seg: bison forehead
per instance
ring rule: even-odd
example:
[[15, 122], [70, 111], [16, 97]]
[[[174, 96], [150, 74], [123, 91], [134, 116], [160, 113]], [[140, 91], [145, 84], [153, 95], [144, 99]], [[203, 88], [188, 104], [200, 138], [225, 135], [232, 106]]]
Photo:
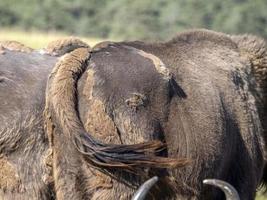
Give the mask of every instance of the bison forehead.
[[93, 69], [95, 72], [94, 74], [96, 86], [95, 89], [99, 89], [102, 93], [106, 94], [110, 94], [114, 91], [118, 92], [123, 95], [123, 94], [127, 94], [137, 92], [144, 94], [152, 91], [156, 91], [160, 88], [166, 83], [170, 76], [169, 70], [168, 70], [160, 59], [153, 55], [137, 49], [121, 45], [113, 44], [105, 48], [92, 54], [89, 64], [89, 68]]
[[131, 50], [132, 50], [132, 52], [140, 55], [151, 60], [153, 63], [155, 68], [158, 72], [159, 73], [167, 80], [169, 80], [171, 78], [171, 74], [169, 70], [161, 60], [156, 56], [150, 53], [148, 53], [142, 50], [137, 49], [133, 47], [128, 46], [124, 46], [127, 48]]

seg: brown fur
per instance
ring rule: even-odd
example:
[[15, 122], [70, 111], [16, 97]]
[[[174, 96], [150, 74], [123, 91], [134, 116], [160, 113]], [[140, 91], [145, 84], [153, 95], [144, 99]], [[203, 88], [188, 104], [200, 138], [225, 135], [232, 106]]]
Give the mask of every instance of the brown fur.
[[4, 190], [6, 190], [8, 188], [14, 188], [18, 187], [19, 183], [19, 178], [15, 168], [14, 167], [10, 162], [8, 162], [6, 158], [0, 158], [0, 170], [1, 168], [0, 175], [0, 188]]
[[[157, 93], [162, 94], [166, 94], [165, 98], [169, 98], [167, 91], [170, 89], [164, 87], [168, 81], [165, 76], [157, 70], [158, 64], [157, 59], [151, 59], [135, 48], [121, 47], [116, 45], [112, 45], [101, 49], [102, 50], [93, 53], [90, 59], [88, 68], [79, 81], [78, 93], [79, 107], [79, 115], [87, 131], [95, 138], [110, 144], [137, 144], [156, 139], [165, 140], [155, 135], [160, 135], [161, 130], [158, 128], [157, 124], [150, 120], [149, 115], [162, 119], [164, 115], [162, 111], [165, 100], [158, 104], [153, 102], [157, 102], [162, 100], [162, 96], [158, 96]], [[137, 184], [148, 177], [147, 170], [143, 170], [140, 177], [118, 171], [114, 169], [113, 179], [111, 188], [102, 187], [93, 189], [91, 186], [86, 189], [86, 184], [83, 188], [88, 193], [89, 199], [101, 198], [102, 199], [130, 199]], [[144, 78], [156, 75], [160, 82], [153, 85], [161, 86], [161, 83], [164, 82], [160, 88], [161, 92], [157, 91], [150, 86], [148, 87], [156, 97], [148, 102], [147, 96], [141, 91], [137, 93], [131, 90], [135, 88], [128, 88], [129, 95], [125, 99], [123, 95], [118, 99], [112, 96], [109, 100], [102, 99], [108, 94], [104, 90], [114, 91], [114, 94], [121, 94], [118, 87], [113, 88], [124, 76], [128, 81], [132, 74], [137, 73], [135, 71], [139, 72], [141, 76], [135, 77], [137, 82], [140, 81], [146, 85], [148, 80]], [[140, 112], [147, 111], [147, 117], [141, 115], [139, 119], [127, 115], [124, 110], [114, 112], [110, 113], [109, 106], [113, 107], [114, 103], [118, 103], [126, 106], [134, 112]], [[85, 182], [89, 184], [95, 181], [100, 182], [106, 175], [101, 172], [96, 175], [90, 171], [83, 176], [86, 176]], [[121, 73], [123, 71], [127, 71], [132, 69], [136, 69], [131, 72]], [[149, 70], [138, 71], [139, 68], [144, 68]], [[101, 60], [105, 63], [109, 65], [102, 66]], [[109, 78], [104, 79], [106, 74], [110, 74]], [[131, 58], [128, 62], [123, 61], [126, 57], [126, 61]], [[122, 71], [116, 71], [119, 67]], [[110, 57], [110, 61], [105, 60]], [[100, 92], [96, 88], [104, 91]], [[98, 116], [94, 120], [93, 116]], [[124, 192], [124, 196], [119, 195]], [[168, 185], [166, 181], [164, 186]], [[121, 89], [125, 87], [121, 86]]]
[[[54, 188], [50, 191], [55, 191], [57, 199], [130, 199], [137, 185], [149, 176], [160, 175], [159, 189], [152, 192], [155, 199], [222, 199], [222, 195], [209, 187], [203, 187], [202, 180], [206, 178], [219, 178], [229, 182], [238, 190], [243, 200], [254, 199], [256, 188], [259, 183], [263, 166], [263, 146], [261, 138], [262, 131], [254, 93], [251, 88], [255, 86], [249, 70], [253, 67], [240, 54], [238, 46], [229, 36], [211, 31], [197, 30], [180, 34], [174, 39], [165, 43], [152, 43], [132, 42], [109, 45], [95, 52], [86, 48], [80, 48], [60, 58], [50, 75], [46, 92], [45, 129], [50, 141], [50, 150], [42, 125], [42, 117], [45, 81], [56, 59], [50, 56], [31, 54], [27, 56], [18, 52], [8, 52], [0, 57], [0, 77], [0, 105], [1, 121], [5, 121], [0, 126], [0, 153], [7, 155], [19, 176], [23, 192], [18, 191], [8, 194], [0, 189], [0, 196], [9, 199], [53, 199], [53, 195], [49, 193], [51, 157], [52, 161]], [[155, 169], [173, 166], [181, 158], [190, 158], [193, 163], [183, 168], [173, 169]], [[167, 143], [164, 152], [154, 152], [161, 144], [152, 145], [155, 138]], [[132, 161], [135, 167], [141, 167], [142, 173], [138, 169], [136, 175], [123, 171], [128, 169]], [[161, 156], [171, 157], [175, 159], [164, 160]], [[20, 66], [13, 69], [21, 59], [23, 61]], [[169, 185], [174, 186], [174, 191], [169, 192]], [[128, 161], [133, 152], [135, 160]], [[138, 162], [142, 158], [150, 158], [144, 162]], [[179, 167], [185, 164], [185, 160], [181, 160]], [[162, 62], [167, 70], [161, 70]], [[39, 63], [46, 62], [45, 68]], [[163, 162], [158, 167], [157, 161]], [[7, 66], [13, 70], [6, 71]], [[35, 66], [41, 66], [37, 71]], [[91, 118], [96, 115], [100, 118]]]
[[[67, 191], [75, 190], [76, 181], [72, 181], [76, 177], [83, 177], [83, 173], [90, 173], [80, 168], [88, 163], [99, 168], [104, 171], [111, 168], [120, 168], [133, 171], [138, 168], [138, 171], [141, 172], [140, 168], [146, 167], [161, 168], [181, 167], [188, 163], [188, 159], [175, 159], [156, 156], [153, 155], [153, 150], [159, 151], [164, 145], [160, 142], [156, 142], [152, 141], [144, 142], [144, 140], [138, 141], [143, 143], [129, 145], [102, 143], [102, 140], [95, 140], [94, 137], [98, 139], [104, 139], [103, 141], [108, 142], [117, 138], [117, 143], [120, 143], [116, 129], [113, 123], [105, 113], [102, 101], [95, 99], [89, 103], [87, 116], [89, 120], [82, 123], [79, 118], [76, 108], [77, 104], [76, 89], [76, 82], [87, 66], [87, 62], [90, 57], [90, 49], [86, 48], [79, 48], [70, 53], [63, 56], [54, 68], [49, 78], [46, 95], [46, 125], [50, 139], [53, 152], [53, 171], [57, 196], [58, 199], [64, 199], [68, 198], [73, 199], [80, 198], [83, 192], [79, 191], [71, 194]], [[93, 71], [88, 71], [87, 83], [92, 86], [93, 82], [90, 81]], [[90, 102], [91, 94], [89, 89], [85, 96], [86, 100]], [[131, 122], [126, 120], [125, 128], [131, 130]], [[83, 123], [87, 129], [85, 131]], [[137, 135], [133, 132], [132, 136]]]
[[16, 41], [0, 41], [0, 54], [4, 54], [6, 52], [3, 50], [7, 49], [11, 51], [16, 51], [28, 53], [32, 52], [33, 50], [32, 48], [28, 47], [21, 43]]
[[114, 42], [108, 41], [103, 41], [105, 42], [101, 42], [97, 44], [92, 48], [91, 52], [96, 52], [104, 49], [112, 45], [113, 43], [114, 45]]
[[[238, 35], [236, 36], [231, 36], [231, 39], [235, 42], [236, 42], [238, 47], [240, 51], [241, 56], [245, 57], [246, 58], [251, 62], [252, 66], [253, 73], [257, 82], [258, 88], [265, 96], [267, 95], [265, 89], [266, 91], [267, 73], [267, 45], [266, 41], [262, 38], [256, 36], [250, 35]], [[267, 101], [266, 98], [265, 101]]]
[[[113, 145], [105, 147], [105, 145], [94, 142], [90, 144], [93, 140], [91, 137], [88, 141], [82, 139], [80, 134], [84, 134], [86, 132], [83, 128], [81, 121], [77, 118], [77, 112], [75, 109], [76, 100], [75, 99], [75, 82], [83, 70], [90, 55], [88, 49], [83, 48], [74, 50], [71, 54], [67, 54], [55, 67], [52, 73], [48, 87], [47, 94], [47, 108], [51, 113], [56, 115], [55, 120], [61, 120], [55, 123], [59, 123], [64, 132], [70, 138], [74, 137], [74, 139], [79, 150], [90, 157], [93, 164], [101, 166], [105, 166], [128, 167], [132, 164], [134, 165], [141, 166], [147, 165], [157, 167], [168, 167], [183, 166], [187, 162], [163, 158], [143, 157], [139, 153], [148, 150], [161, 148], [163, 144], [156, 142], [130, 146], [115, 146]], [[122, 162], [127, 162], [127, 158], [122, 160], [118, 154], [118, 158], [114, 159], [114, 164], [111, 157], [108, 163], [102, 162], [105, 160], [105, 156], [103, 156], [101, 151], [95, 151], [98, 149], [86, 150], [86, 146], [91, 148], [95, 148], [94, 145], [101, 147], [103, 152], [107, 149], [106, 153], [110, 151], [115, 153], [117, 149], [121, 148], [121, 152], [133, 152], [138, 151], [136, 161], [128, 161], [129, 165]], [[95, 159], [94, 154], [100, 156], [103, 161]], [[62, 103], [62, 99], [66, 99], [63, 105]], [[88, 135], [84, 137], [90, 137], [89, 133]], [[85, 148], [85, 152], [81, 149]], [[160, 162], [162, 159], [162, 166]], [[87, 142], [84, 145], [83, 142]]]
[[[255, 89], [259, 111], [261, 118], [262, 126], [264, 130], [265, 150], [266, 151], [265, 156], [265, 160], [267, 161], [266, 154], [267, 156], [267, 45], [266, 41], [262, 38], [256, 36], [250, 35], [238, 35], [236, 36], [231, 36], [232, 40], [237, 43], [241, 56], [248, 60], [252, 67], [251, 72], [255, 79], [256, 85]], [[267, 165], [264, 171], [263, 179], [266, 185], [267, 182]]]
[[5, 48], [0, 45], [0, 54], [4, 54], [5, 52]]
[[54, 191], [52, 187], [51, 179], [49, 179], [51, 172], [51, 167], [46, 166], [46, 159], [49, 154], [49, 146], [43, 126], [44, 121], [42, 115], [44, 107], [45, 93], [45, 87], [48, 76], [57, 59], [52, 57], [44, 56], [34, 52], [27, 53], [5, 49], [5, 54], [0, 55], [0, 147], [0, 155], [1, 161], [0, 172], [1, 176], [0, 199], [10, 200], [15, 199], [27, 200], [30, 199], [50, 200], [54, 198]]
[[[242, 199], [253, 199], [262, 175], [264, 151], [264, 145], [262, 139], [263, 131], [260, 122], [260, 111], [257, 102], [257, 94], [253, 88], [258, 87], [253, 80], [252, 65], [241, 56], [239, 46], [230, 36], [212, 31], [204, 30], [193, 30], [178, 34], [175, 38], [169, 41], [160, 43], [130, 42], [122, 42], [121, 45], [127, 45], [158, 56], [169, 70], [186, 95], [186, 100], [173, 99], [170, 105], [169, 121], [163, 126], [170, 156], [185, 157], [193, 159], [193, 164], [183, 169], [174, 170], [170, 173], [183, 187], [179, 188], [181, 199], [223, 199], [220, 194], [203, 187], [201, 182], [206, 177], [226, 180], [236, 187], [240, 194]], [[220, 148], [220, 137], [224, 142]], [[192, 190], [186, 190], [186, 186]]]
[[[75, 189], [75, 183], [73, 180], [73, 175], [71, 175], [71, 171], [77, 173], [77, 166], [73, 167], [77, 159], [79, 160], [79, 156], [76, 152], [72, 143], [67, 141], [71, 139], [71, 132], [66, 132], [64, 131], [62, 136], [60, 130], [67, 119], [71, 117], [75, 120], [76, 117], [74, 107], [75, 109], [75, 96], [72, 95], [75, 89], [72, 85], [78, 77], [78, 74], [83, 72], [82, 68], [89, 56], [89, 48], [79, 48], [61, 58], [54, 68], [49, 78], [49, 83], [47, 87], [46, 104], [46, 110], [45, 115], [47, 119], [46, 122], [47, 132], [50, 139], [51, 147], [53, 150], [53, 174], [55, 185], [57, 199], [66, 199], [66, 196], [71, 199], [79, 199], [79, 194], [74, 193], [70, 194]], [[53, 122], [53, 111], [60, 115], [59, 122]], [[69, 128], [75, 127], [77, 122], [70, 120], [66, 127]], [[66, 80], [69, 82], [60, 82], [54, 85], [52, 81], [59, 80]], [[64, 103], [63, 107], [67, 108], [67, 112], [58, 105]], [[65, 138], [66, 142], [63, 148], [61, 140]], [[62, 101], [63, 96], [68, 96], [68, 98]], [[76, 72], [77, 76], [73, 76], [73, 72]], [[65, 156], [63, 152], [67, 153]], [[64, 77], [64, 74], [68, 78]]]
[[[88, 115], [88, 119], [92, 119], [87, 121], [84, 125], [85, 125], [87, 131], [91, 133], [92, 135], [96, 135], [100, 140], [106, 142], [104, 143], [109, 143], [114, 140], [113, 137], [117, 136], [117, 134], [113, 134], [117, 132], [116, 128], [113, 122], [110, 118], [110, 117], [106, 115], [105, 110], [103, 103], [101, 100], [93, 100], [88, 109], [89, 110]], [[117, 137], [117, 141], [118, 145], [120, 143]]]
[[[47, 55], [41, 55], [35, 52], [26, 53], [5, 49], [5, 54], [0, 56], [1, 61], [0, 64], [0, 117], [1, 121], [0, 126], [0, 157], [6, 156], [8, 162], [3, 163], [0, 172], [4, 174], [1, 178], [0, 199], [53, 199], [55, 190], [53, 185], [58, 189], [57, 196], [63, 198], [64, 194], [61, 189], [64, 185], [59, 177], [58, 169], [56, 160], [58, 159], [60, 167], [64, 168], [65, 164], [60, 165], [64, 160], [57, 158], [61, 155], [62, 149], [67, 147], [60, 148], [60, 140], [55, 136], [56, 140], [54, 141], [50, 134], [54, 128], [52, 123], [47, 123], [48, 134], [50, 142], [48, 144], [47, 135], [44, 133], [43, 124], [44, 123], [42, 113], [44, 109], [45, 95], [45, 87], [48, 76], [57, 59]], [[69, 181], [65, 186], [71, 190], [73, 181]], [[14, 172], [18, 179], [11, 179], [11, 172]], [[54, 151], [52, 144], [55, 144], [59, 148]], [[66, 181], [68, 178], [68, 173], [66, 173]], [[17, 180], [16, 184], [10, 184]], [[75, 162], [69, 161], [70, 165]], [[75, 152], [72, 154], [75, 159]], [[65, 172], [62, 169], [63, 177]], [[12, 162], [12, 167], [8, 164]], [[8, 166], [10, 171], [6, 170]], [[9, 182], [5, 181], [10, 178]], [[74, 146], [71, 142], [70, 146]]]
[[87, 48], [90, 46], [78, 38], [74, 37], [69, 37], [67, 38], [60, 39], [50, 42], [42, 51], [41, 49], [41, 53], [48, 54], [54, 56], [61, 56], [74, 50], [78, 48]]
[[[231, 36], [231, 37], [237, 44], [240, 51], [241, 56], [249, 60], [251, 65], [252, 65], [252, 73], [254, 76], [257, 85], [256, 89], [260, 98], [259, 100], [261, 104], [265, 105], [264, 106], [263, 110], [266, 110], [267, 102], [267, 45], [266, 41], [262, 38], [257, 37], [252, 35], [240, 35], [236, 36]], [[266, 122], [263, 124], [267, 124]]]

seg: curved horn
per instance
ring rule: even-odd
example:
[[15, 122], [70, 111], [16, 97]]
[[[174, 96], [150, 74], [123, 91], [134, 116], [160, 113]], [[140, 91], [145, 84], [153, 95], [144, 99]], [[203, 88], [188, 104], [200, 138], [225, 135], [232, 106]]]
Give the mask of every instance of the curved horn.
[[155, 176], [151, 178], [141, 185], [133, 197], [132, 200], [144, 200], [149, 191], [155, 184], [158, 180], [158, 178], [159, 177]]
[[233, 186], [228, 183], [227, 182], [215, 179], [206, 179], [202, 182], [205, 184], [212, 185], [219, 188], [225, 193], [226, 199], [227, 200], [240, 200], [239, 196], [236, 190]]

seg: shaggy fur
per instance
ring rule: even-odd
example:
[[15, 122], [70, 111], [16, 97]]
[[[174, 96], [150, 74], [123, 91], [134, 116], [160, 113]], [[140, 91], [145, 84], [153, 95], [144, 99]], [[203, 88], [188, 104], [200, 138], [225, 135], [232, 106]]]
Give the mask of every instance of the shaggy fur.
[[1, 170], [0, 175], [0, 189], [1, 187], [4, 191], [5, 190], [9, 188], [14, 188], [18, 187], [19, 181], [18, 174], [17, 174], [15, 169], [13, 165], [9, 162], [8, 162], [6, 158], [1, 158], [0, 161], [0, 166]]
[[[51, 75], [49, 80], [46, 99], [48, 112], [54, 112], [55, 116], [53, 120], [59, 120], [59, 122], [54, 122], [63, 128], [63, 132], [68, 134], [68, 137], [73, 138], [74, 142], [81, 153], [90, 157], [91, 162], [97, 166], [109, 166], [130, 168], [131, 165], [157, 167], [171, 167], [184, 166], [183, 162], [178, 162], [174, 160], [157, 157], [141, 156], [148, 151], [160, 149], [163, 145], [158, 142], [147, 143], [129, 146], [125, 145], [107, 145], [102, 144], [90, 137], [90, 134], [85, 134], [86, 132], [83, 128], [83, 126], [78, 117], [75, 109], [77, 101], [75, 95], [75, 83], [83, 71], [86, 66], [86, 62], [89, 58], [90, 54], [88, 49], [79, 48], [68, 54], [61, 60], [56, 65]], [[131, 158], [127, 158], [128, 153]], [[107, 156], [108, 160], [106, 162], [105, 160]], [[61, 99], [65, 99], [64, 103]], [[123, 156], [119, 157], [121, 153]]]
[[35, 52], [27, 53], [15, 51], [10, 51], [5, 48], [5, 54], [0, 55], [0, 199], [9, 200], [17, 199], [26, 200], [32, 199], [37, 200], [53, 199], [54, 193], [50, 177], [51, 175], [51, 168], [46, 163], [46, 158], [49, 151], [49, 147], [48, 140], [43, 127], [44, 120], [42, 115], [44, 110], [45, 102], [45, 87], [48, 75], [58, 59], [41, 55]]
[[23, 44], [16, 41], [0, 41], [0, 54], [4, 54], [5, 53], [5, 49], [7, 49], [11, 51], [16, 51], [28, 53], [32, 52], [33, 50], [32, 48], [28, 47]]
[[[145, 43], [139, 42], [109, 43], [93, 50], [86, 48], [80, 48], [60, 58], [32, 53], [28, 54], [7, 51], [6, 55], [0, 55], [0, 120], [0, 164], [5, 168], [7, 173], [1, 170], [0, 197], [6, 199], [54, 199], [93, 199], [110, 200], [131, 198], [137, 186], [150, 176], [160, 176], [160, 181], [150, 194], [149, 198], [160, 199], [223, 199], [222, 193], [208, 186], [203, 187], [202, 180], [206, 178], [215, 178], [227, 181], [237, 189], [241, 199], [248, 200], [254, 199], [256, 190], [261, 178], [264, 164], [264, 144], [262, 140], [263, 129], [259, 119], [261, 115], [258, 106], [258, 95], [260, 91], [257, 79], [253, 78], [253, 64], [240, 50], [240, 46], [231, 37], [221, 33], [203, 30], [196, 30], [179, 34], [172, 40], [165, 43]], [[180, 158], [192, 159], [192, 163], [183, 168], [167, 169], [156, 169], [184, 165], [188, 162]], [[164, 151], [155, 151], [163, 144], [155, 141], [166, 143]], [[14, 181], [4, 182], [9, 177], [16, 177]], [[46, 79], [51, 72], [49, 79], [45, 95]], [[46, 101], [45, 119], [42, 115]], [[42, 125], [45, 121], [45, 131]], [[51, 165], [53, 172], [51, 180]]]
[[[167, 69], [161, 61], [155, 56], [133, 48], [117, 45], [109, 45], [97, 51], [93, 51], [89, 63], [88, 69], [79, 80], [78, 94], [79, 96], [78, 100], [79, 112], [81, 119], [87, 131], [96, 138], [107, 143], [130, 145], [157, 140], [165, 141], [161, 128], [160, 121], [166, 120], [168, 109], [168, 103], [171, 97], [175, 96], [171, 86], [172, 81], [170, 76], [168, 76]], [[142, 177], [132, 175], [128, 173], [123, 173], [115, 168], [111, 172], [114, 178], [111, 185], [106, 183], [108, 176], [102, 172], [97, 173], [92, 169], [84, 173], [87, 178], [86, 184], [83, 188], [87, 193], [89, 199], [130, 199], [136, 186], [158, 170], [154, 169], [147, 171], [136, 171]], [[163, 165], [159, 162], [164, 159], [158, 157], [158, 164], [152, 165], [152, 162], [146, 165], [155, 168], [162, 168]], [[134, 160], [126, 160], [130, 157], [125, 155], [125, 159], [120, 162], [133, 162]], [[164, 185], [177, 185], [169, 180]], [[93, 182], [104, 183], [95, 188]], [[162, 155], [167, 155], [166, 150], [160, 153]], [[163, 169], [160, 176], [165, 177]], [[136, 158], [141, 159], [141, 154]], [[143, 163], [140, 167], [146, 167]], [[123, 158], [123, 154], [118, 154], [120, 156]], [[164, 194], [168, 197], [168, 192]], [[122, 190], [124, 194], [121, 197]]]
[[265, 131], [264, 136], [266, 142], [267, 140], [267, 111], [266, 113], [267, 107], [267, 44], [265, 40], [261, 38], [255, 36], [249, 35], [239, 35], [237, 36], [231, 36], [231, 37], [237, 44], [240, 51], [241, 56], [248, 60], [249, 60], [250, 63], [252, 67], [251, 72], [256, 82], [256, 87], [255, 89], [257, 93], [257, 98], [260, 109], [259, 110], [262, 116], [261, 118], [263, 127]]
[[61, 56], [74, 50], [78, 48], [89, 48], [89, 45], [84, 42], [78, 38], [72, 37], [67, 37], [69, 38], [64, 38], [53, 41], [48, 44], [45, 48], [40, 50], [40, 53], [43, 54], [47, 54], [53, 56]]
[[51, 136], [47, 137], [43, 126], [44, 122], [43, 115], [45, 104], [45, 90], [48, 76], [51, 72], [53, 67], [57, 61], [57, 58], [46, 55], [40, 55], [39, 52], [32, 51], [27, 53], [11, 50], [5, 48], [5, 54], [0, 55], [0, 122], [1, 120], [0, 130], [0, 199], [55, 199], [54, 179], [52, 173], [52, 166], [53, 162], [52, 155]]
[[218, 178], [229, 182], [238, 190], [241, 199], [254, 199], [257, 186], [260, 184], [263, 169], [264, 145], [262, 140], [263, 130], [260, 121], [260, 109], [257, 103], [257, 94], [253, 88], [257, 87], [252, 71], [253, 65], [240, 54], [239, 46], [231, 37], [224, 34], [205, 30], [195, 30], [178, 34], [174, 39], [164, 43], [124, 42], [120, 44], [131, 46], [158, 56], [169, 69], [174, 78], [187, 96], [184, 100], [174, 99], [170, 103], [170, 111], [167, 123], [163, 125], [170, 156], [192, 158], [193, 164], [183, 169], [170, 170], [170, 174], [183, 186], [180, 190], [178, 199], [222, 199], [221, 193], [208, 187], [203, 187], [202, 180], [206, 178]]
[[[120, 168], [133, 171], [137, 168], [149, 167], [160, 168], [181, 167], [188, 163], [186, 159], [174, 159], [156, 156], [152, 155], [153, 151], [160, 151], [163, 146], [162, 142], [149, 140], [145, 142], [141, 140], [129, 145], [124, 144], [120, 145], [103, 143], [96, 139], [89, 133], [85, 130], [83, 124], [80, 120], [76, 109], [77, 105], [76, 88], [77, 80], [87, 66], [87, 62], [90, 57], [90, 49], [86, 48], [79, 48], [68, 54], [67, 54], [57, 63], [50, 76], [48, 83], [46, 95], [46, 116], [48, 122], [47, 127], [52, 133], [47, 132], [51, 138], [53, 153], [53, 167], [56, 191], [58, 199], [79, 199], [81, 190], [77, 190], [76, 185], [76, 181], [72, 181], [84, 170], [79, 170], [81, 167], [81, 158], [90, 164], [105, 170], [111, 168]], [[126, 51], [125, 56], [136, 58], [137, 54], [133, 53], [129, 50], [120, 48], [121, 51]], [[101, 104], [96, 101], [84, 110], [92, 110], [89, 108], [101, 108]], [[96, 114], [90, 117], [94, 120], [97, 116], [101, 117], [101, 115]], [[139, 66], [146, 65], [139, 60]], [[117, 71], [115, 76], [121, 76]], [[106, 130], [100, 130], [105, 134]], [[131, 65], [125, 67], [129, 68]]]
[[[255, 89], [257, 103], [259, 110], [260, 117], [264, 131], [263, 135], [265, 142], [265, 150], [267, 153], [267, 95], [267, 44], [265, 40], [261, 38], [251, 35], [239, 35], [235, 36], [231, 36], [231, 39], [236, 42], [240, 51], [241, 56], [248, 60], [252, 67], [251, 72], [255, 79], [256, 83], [252, 89]], [[267, 182], [267, 167], [265, 166], [264, 174], [263, 179], [266, 186]], [[265, 152], [265, 160], [267, 161], [266, 154]]]

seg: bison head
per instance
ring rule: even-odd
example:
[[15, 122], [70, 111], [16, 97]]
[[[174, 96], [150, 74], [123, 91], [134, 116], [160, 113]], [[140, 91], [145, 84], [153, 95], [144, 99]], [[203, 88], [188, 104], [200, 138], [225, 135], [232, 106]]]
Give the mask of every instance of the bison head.
[[[107, 143], [124, 144], [128, 145], [154, 141], [159, 141], [164, 142], [164, 134], [162, 125], [167, 120], [170, 100], [175, 95], [185, 96], [182, 90], [172, 78], [170, 73], [160, 59], [153, 55], [137, 49], [120, 45], [111, 45], [106, 48], [96, 52], [92, 53], [87, 70], [80, 79], [78, 88], [79, 94], [79, 113], [82, 121], [87, 131], [101, 141]], [[160, 161], [157, 166], [160, 167]]]

